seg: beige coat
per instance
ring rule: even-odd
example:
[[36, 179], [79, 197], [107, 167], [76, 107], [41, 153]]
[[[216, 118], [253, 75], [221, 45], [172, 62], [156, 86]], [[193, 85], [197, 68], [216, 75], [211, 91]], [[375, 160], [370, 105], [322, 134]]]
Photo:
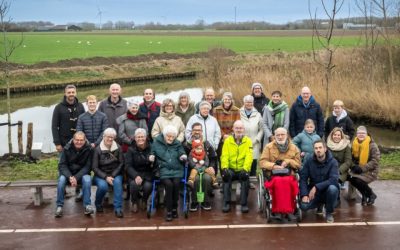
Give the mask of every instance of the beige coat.
[[243, 122], [245, 129], [245, 135], [249, 137], [251, 140], [253, 144], [253, 159], [259, 159], [260, 155], [261, 147], [261, 142], [263, 139], [263, 123], [262, 118], [259, 112], [254, 108], [249, 118], [247, 116], [245, 112], [245, 111], [244, 107], [240, 108], [241, 121]]
[[165, 113], [161, 111], [160, 116], [155, 120], [151, 133], [153, 140], [160, 134], [161, 134], [163, 130], [167, 125], [171, 125], [177, 128], [178, 133], [177, 138], [180, 142], [184, 142], [184, 135], [185, 127], [180, 117], [177, 116], [173, 113]]
[[285, 161], [292, 169], [300, 169], [301, 165], [300, 152], [298, 148], [288, 139], [289, 140], [289, 144], [288, 149], [285, 153], [280, 153], [275, 140], [271, 142], [265, 146], [260, 159], [260, 166], [262, 169], [271, 170], [275, 164], [277, 160]]

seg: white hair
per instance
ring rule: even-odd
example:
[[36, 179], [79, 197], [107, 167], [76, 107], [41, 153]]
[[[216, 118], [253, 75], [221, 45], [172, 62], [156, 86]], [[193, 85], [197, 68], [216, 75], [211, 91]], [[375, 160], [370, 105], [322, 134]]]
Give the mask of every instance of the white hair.
[[147, 135], [147, 131], [145, 129], [141, 128], [137, 128], [135, 131], [134, 135], [135, 137], [139, 134], [144, 134], [145, 138]]
[[113, 128], [109, 128], [105, 129], [103, 133], [103, 137], [107, 136], [111, 136], [115, 138], [117, 134], [115, 129]]
[[167, 125], [167, 126], [163, 128], [162, 133], [165, 138], [168, 134], [172, 134], [176, 137], [178, 133], [178, 131], [176, 127], [172, 125]]
[[245, 97], [244, 95], [243, 102], [253, 102], [254, 104], [254, 97], [250, 95], [246, 95]]

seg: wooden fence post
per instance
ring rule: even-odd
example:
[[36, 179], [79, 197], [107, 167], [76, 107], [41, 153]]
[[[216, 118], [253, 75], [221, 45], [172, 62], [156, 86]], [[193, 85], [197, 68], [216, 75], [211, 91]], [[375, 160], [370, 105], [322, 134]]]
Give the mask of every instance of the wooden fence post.
[[29, 157], [31, 157], [32, 149], [33, 133], [33, 123], [28, 123], [27, 140], [26, 155]]
[[22, 121], [18, 121], [18, 150], [19, 154], [23, 154], [23, 143], [22, 136], [23, 136], [22, 132], [22, 128], [23, 124]]

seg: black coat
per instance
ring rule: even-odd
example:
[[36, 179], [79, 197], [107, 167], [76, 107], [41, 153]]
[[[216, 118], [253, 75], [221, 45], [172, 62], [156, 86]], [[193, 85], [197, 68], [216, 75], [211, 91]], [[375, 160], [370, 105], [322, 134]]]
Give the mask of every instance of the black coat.
[[74, 145], [72, 139], [64, 148], [61, 154], [58, 166], [60, 175], [64, 175], [67, 179], [73, 175], [78, 181], [85, 175], [90, 174], [91, 169], [92, 157], [93, 150], [88, 141], [80, 150], [76, 149]]
[[124, 163], [123, 154], [121, 149], [117, 144], [115, 150], [111, 151], [102, 149], [102, 144], [101, 144], [95, 148], [93, 156], [92, 168], [95, 175], [105, 180], [107, 176], [115, 177], [123, 173], [123, 169]]
[[263, 94], [265, 93], [261, 93], [261, 96], [259, 97], [254, 96], [254, 94], [251, 95], [254, 97], [254, 106], [261, 115], [262, 117], [263, 113], [263, 110], [266, 104], [267, 106], [270, 100]]
[[125, 164], [129, 178], [133, 181], [138, 175], [143, 179], [151, 181], [153, 178], [153, 169], [152, 162], [149, 161], [149, 156], [151, 152], [150, 145], [143, 150], [137, 147], [135, 143], [129, 147], [127, 152], [125, 155]]
[[317, 192], [324, 190], [330, 186], [328, 185], [334, 185], [338, 187], [338, 182], [339, 174], [338, 163], [336, 159], [332, 155], [329, 149], [326, 153], [326, 160], [322, 163], [317, 160], [314, 154], [307, 157], [300, 172], [300, 196], [307, 196], [312, 187], [316, 186]]
[[84, 107], [78, 100], [79, 99], [75, 98], [75, 102], [71, 105], [66, 100], [65, 95], [61, 103], [57, 104], [53, 112], [52, 121], [52, 129], [53, 141], [55, 145], [60, 145], [64, 147], [72, 138], [76, 130], [77, 121], [79, 116], [85, 112]]
[[322, 138], [324, 134], [324, 119], [321, 107], [315, 100], [313, 96], [311, 96], [308, 107], [304, 106], [300, 95], [292, 106], [290, 110], [290, 122], [289, 126], [290, 136], [293, 138], [304, 130], [304, 124], [307, 119], [312, 119], [315, 124], [315, 130], [318, 135]]
[[331, 116], [326, 120], [325, 125], [325, 139], [327, 140], [328, 137], [331, 131], [336, 127], [338, 127], [342, 129], [344, 133], [344, 134], [348, 135], [351, 141], [355, 133], [354, 125], [353, 122], [349, 116], [348, 115], [343, 118], [339, 120], [339, 122], [336, 121], [336, 117], [335, 116]]

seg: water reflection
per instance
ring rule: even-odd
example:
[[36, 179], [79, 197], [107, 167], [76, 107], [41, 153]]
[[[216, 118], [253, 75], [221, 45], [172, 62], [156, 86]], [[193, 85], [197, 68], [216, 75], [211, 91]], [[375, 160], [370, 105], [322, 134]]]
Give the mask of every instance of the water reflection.
[[[60, 102], [63, 96], [62, 90], [56, 93], [45, 93], [35, 96], [21, 96], [12, 99], [12, 105], [16, 111], [11, 114], [12, 122], [23, 121], [23, 135], [24, 147], [26, 147], [26, 139], [27, 123], [33, 122], [33, 142], [43, 142], [43, 152], [51, 152], [55, 151], [51, 131], [51, 120], [53, 111], [56, 104]], [[192, 100], [196, 102], [201, 99], [202, 93], [200, 88], [190, 88], [195, 85], [193, 80], [185, 81], [161, 83], [142, 85], [128, 86], [123, 86], [123, 96], [128, 100], [132, 100], [141, 101], [143, 90], [150, 87], [155, 89], [156, 95], [156, 100], [160, 102], [167, 97], [177, 100], [180, 92], [184, 90], [190, 94]], [[106, 86], [96, 89], [78, 89], [78, 97], [80, 101], [84, 100], [87, 95], [92, 94], [97, 95], [100, 101], [108, 95], [108, 91]], [[8, 152], [7, 133], [7, 125], [0, 127], [0, 156]], [[13, 151], [18, 152], [17, 135], [17, 126], [12, 127]], [[0, 123], [8, 121], [5, 113], [5, 102], [3, 99], [0, 103], [1, 110]]]

